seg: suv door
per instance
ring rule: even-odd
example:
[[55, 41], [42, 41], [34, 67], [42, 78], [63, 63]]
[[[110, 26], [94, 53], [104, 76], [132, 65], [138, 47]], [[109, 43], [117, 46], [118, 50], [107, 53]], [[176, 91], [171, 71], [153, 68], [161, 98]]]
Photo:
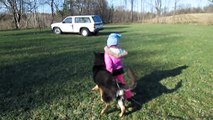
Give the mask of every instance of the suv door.
[[63, 32], [73, 32], [73, 21], [72, 17], [68, 17], [66, 18], [62, 21], [62, 25], [60, 27]]
[[102, 20], [99, 16], [95, 15], [97, 16], [93, 16], [92, 18], [95, 24], [95, 29], [102, 30], [103, 28], [103, 24]]
[[83, 28], [88, 28], [86, 29], [90, 30], [90, 27], [94, 27], [90, 25], [92, 25], [92, 20], [91, 22], [90, 17], [80, 16], [73, 18], [75, 19], [74, 23], [75, 21], [74, 26], [75, 24], [74, 32], [81, 32], [80, 29]]

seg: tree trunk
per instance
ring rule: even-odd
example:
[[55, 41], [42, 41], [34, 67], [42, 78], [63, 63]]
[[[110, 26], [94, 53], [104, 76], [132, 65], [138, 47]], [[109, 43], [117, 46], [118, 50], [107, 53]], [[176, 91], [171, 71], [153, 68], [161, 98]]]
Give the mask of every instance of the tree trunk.
[[156, 0], [155, 3], [155, 8], [157, 12], [157, 23], [159, 23], [159, 18], [161, 14], [162, 10], [162, 1], [160, 0]]
[[133, 16], [133, 8], [134, 0], [131, 0], [131, 22], [133, 22], [134, 21]]
[[53, 23], [54, 19], [54, 0], [51, 0], [50, 6], [51, 8], [51, 13], [52, 17], [51, 24]]
[[22, 12], [18, 11], [17, 5], [17, 1], [15, 0], [10, 0], [8, 1], [11, 7], [11, 10], [13, 14], [14, 22], [16, 29], [20, 29], [20, 23], [21, 17], [21, 13]]
[[14, 12], [13, 15], [16, 29], [20, 29], [20, 21], [19, 14], [16, 12]]

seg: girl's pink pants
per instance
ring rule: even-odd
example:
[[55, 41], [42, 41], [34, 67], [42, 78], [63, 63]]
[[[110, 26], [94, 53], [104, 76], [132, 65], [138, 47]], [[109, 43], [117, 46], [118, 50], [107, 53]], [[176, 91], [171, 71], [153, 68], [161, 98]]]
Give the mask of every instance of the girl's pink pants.
[[[121, 75], [114, 76], [117, 82], [121, 83], [125, 85], [126, 83], [124, 79], [124, 78], [123, 74], [119, 74]], [[125, 97], [126, 100], [132, 97], [133, 96], [133, 92], [132, 94], [131, 90], [128, 89], [124, 91]]]

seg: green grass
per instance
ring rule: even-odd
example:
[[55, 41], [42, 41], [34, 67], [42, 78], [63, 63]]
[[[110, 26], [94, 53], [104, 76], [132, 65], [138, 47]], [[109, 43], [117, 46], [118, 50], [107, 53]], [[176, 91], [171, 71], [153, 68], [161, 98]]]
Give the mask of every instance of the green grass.
[[113, 25], [109, 26], [97, 36], [84, 37], [74, 34], [69, 34], [55, 35], [48, 30], [36, 30], [32, 29], [16, 31], [11, 30], [7, 31], [0, 31], [0, 119], [36, 119], [70, 119], [74, 120], [85, 119], [118, 120], [119, 109], [113, 105], [108, 114], [100, 116], [100, 112], [104, 105], [100, 100], [100, 95], [90, 92], [91, 88], [95, 85], [92, 78], [93, 51], [98, 51], [102, 52], [106, 43], [107, 35], [111, 32], [120, 32], [122, 35], [120, 46], [128, 51], [129, 55], [124, 60], [124, 64], [132, 67], [138, 77], [138, 85], [134, 92], [136, 93], [135, 100], [142, 105], [135, 111], [127, 111], [127, 113], [122, 119], [126, 120], [129, 119], [137, 120], [142, 119], [213, 119], [213, 53], [213, 26], [179, 25], [171, 25], [134, 24], [130, 25]]

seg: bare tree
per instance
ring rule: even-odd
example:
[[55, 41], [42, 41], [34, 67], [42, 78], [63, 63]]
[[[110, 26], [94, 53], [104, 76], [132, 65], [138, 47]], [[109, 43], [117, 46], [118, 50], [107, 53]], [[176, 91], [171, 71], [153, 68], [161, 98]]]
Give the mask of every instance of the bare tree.
[[141, 0], [141, 10], [142, 22], [144, 21], [144, 0]]
[[175, 0], [174, 3], [174, 14], [172, 15], [176, 15], [176, 13], [178, 2], [182, 1], [180, 0]]
[[9, 12], [12, 13], [14, 21], [15, 27], [16, 29], [20, 29], [20, 22], [22, 18], [23, 12], [24, 0], [0, 0], [0, 4], [1, 2]]
[[175, 0], [174, 2], [174, 6], [173, 19], [174, 24], [176, 21], [175, 15], [176, 15], [177, 8], [178, 2], [182, 1], [180, 0]]
[[63, 3], [61, 1], [61, 7], [62, 7], [60, 10], [59, 6], [60, 8], [60, 3], [59, 1], [57, 5], [55, 2], [55, 6], [56, 12], [60, 14], [62, 20], [63, 20], [65, 15], [68, 14], [68, 5], [66, 4], [66, 0], [64, 0]]
[[133, 22], [133, 12], [134, 0], [131, 0], [131, 22]]
[[109, 8], [108, 10], [108, 5], [106, 0], [96, 0], [97, 7], [96, 8], [95, 10], [94, 8], [95, 14], [96, 14], [100, 15], [103, 19], [105, 21], [108, 17], [107, 13], [108, 15], [110, 12]]
[[50, 0], [51, 13], [52, 17], [51, 23], [53, 23], [55, 14], [54, 13], [54, 0]]
[[157, 12], [157, 24], [159, 22], [159, 18], [161, 14], [162, 10], [162, 0], [155, 0], [155, 8]]
[[55, 0], [46, 0], [40, 3], [42, 4], [46, 4], [50, 6], [52, 19], [51, 18], [51, 23], [53, 23], [55, 15], [55, 5], [54, 7], [55, 3]]
[[64, 2], [69, 10], [70, 11], [70, 15], [74, 15], [91, 14], [97, 14], [103, 17], [107, 17], [107, 15], [106, 15], [109, 11], [108, 5], [106, 0], [65, 0], [65, 2]]
[[69, 11], [70, 15], [74, 15], [75, 14], [74, 9], [74, 4], [75, 0], [64, 0], [64, 4], [67, 6], [68, 6]]
[[154, 4], [153, 1], [151, 0], [151, 2], [147, 2], [151, 7], [150, 6], [151, 11], [150, 9], [151, 13], [153, 13], [153, 7], [155, 9], [157, 13], [156, 17], [157, 19], [157, 24], [159, 22], [159, 18], [161, 14], [162, 10], [162, 0], [154, 0]]
[[27, 18], [26, 23], [28, 28], [30, 26], [31, 27], [35, 27], [33, 28], [37, 27], [38, 22], [37, 11], [38, 5], [37, 0], [31, 0], [33, 1], [28, 1], [26, 2], [28, 10], [28, 13], [30, 13]]
[[[133, 20], [134, 16], [134, 9], [133, 11], [134, 5], [134, 1], [136, 0], [130, 0], [131, 8], [131, 22], [133, 22], [134, 18]], [[129, 0], [124, 0], [124, 1], [127, 6], [127, 1]]]

